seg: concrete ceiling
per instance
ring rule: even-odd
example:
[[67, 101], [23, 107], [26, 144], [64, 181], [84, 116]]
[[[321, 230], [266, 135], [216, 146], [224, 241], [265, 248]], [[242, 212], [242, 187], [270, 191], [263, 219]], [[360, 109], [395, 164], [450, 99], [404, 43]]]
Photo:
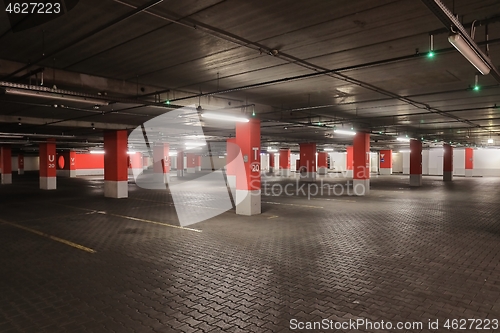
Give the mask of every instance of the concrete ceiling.
[[[352, 139], [333, 134], [333, 126], [372, 131], [373, 147], [398, 147], [395, 136], [402, 135], [423, 139], [428, 143], [445, 141], [463, 145], [484, 145], [490, 137], [500, 140], [500, 85], [492, 75], [478, 75], [479, 91], [473, 91], [477, 70], [447, 41], [449, 30], [421, 1], [407, 0], [308, 1], [276, 0], [193, 1], [86, 0], [80, 2], [66, 14], [30, 29], [14, 32], [4, 10], [0, 14], [0, 78], [2, 87], [35, 88], [72, 96], [102, 99], [107, 105], [96, 106], [87, 102], [5, 94], [0, 96], [0, 142], [7, 143], [16, 142], [15, 148], [30, 147], [47, 135], [60, 135], [58, 147], [80, 148], [102, 143], [102, 129], [126, 128], [132, 130], [146, 121], [180, 106], [201, 104], [202, 109], [250, 116], [253, 110], [262, 121], [263, 146], [296, 146], [298, 142], [313, 141], [323, 146], [344, 147]], [[489, 57], [497, 67], [500, 63], [500, 4], [498, 0], [450, 0], [442, 2], [458, 15], [466, 28], [476, 19], [475, 40], [485, 52], [487, 30]], [[211, 140], [220, 141], [234, 134], [234, 126], [207, 123], [204, 130]], [[430, 33], [434, 36], [435, 57], [428, 59]], [[9, 138], [6, 133], [20, 133], [22, 138]]]

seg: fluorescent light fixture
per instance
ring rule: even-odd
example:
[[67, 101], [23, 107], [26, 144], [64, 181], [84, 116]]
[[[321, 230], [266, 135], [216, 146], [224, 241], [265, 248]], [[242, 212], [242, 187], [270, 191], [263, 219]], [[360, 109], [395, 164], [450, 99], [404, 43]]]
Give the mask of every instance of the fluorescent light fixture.
[[203, 113], [202, 116], [203, 118], [219, 120], [227, 121], [240, 122], [249, 122], [249, 119], [242, 117], [235, 116], [229, 115], [220, 114], [212, 113]]
[[175, 156], [177, 156], [177, 151], [169, 151], [169, 155], [170, 157]]
[[103, 154], [106, 152], [103, 150], [92, 150], [91, 149], [90, 154]]
[[408, 150], [401, 150], [398, 152], [403, 153], [409, 153], [412, 151]]
[[129, 155], [133, 155], [137, 152], [133, 151], [128, 151], [127, 154]]
[[488, 144], [490, 144], [494, 143], [494, 141], [491, 137], [489, 140], [488, 138]]
[[356, 135], [356, 132], [351, 130], [344, 130], [340, 129], [336, 129], [335, 128], [334, 133], [338, 134], [347, 135], [352, 135], [352, 136]]
[[406, 137], [399, 137], [398, 136], [397, 141], [406, 142], [410, 142], [411, 139]]
[[279, 151], [276, 149], [267, 149], [267, 152], [273, 152], [274, 153]]
[[464, 39], [460, 34], [451, 34], [448, 39], [451, 44], [482, 74], [485, 75], [489, 74], [491, 69], [485, 61], [481, 58], [478, 55], [468, 43]]
[[324, 148], [325, 153], [326, 152], [331, 152], [335, 150], [332, 148]]
[[107, 105], [110, 103], [104, 100], [89, 98], [80, 96], [64, 95], [66, 94], [48, 92], [31, 90], [27, 90], [14, 88], [4, 88], [5, 94], [10, 95], [27, 96], [32, 97], [36, 97], [55, 100], [70, 101], [83, 103], [95, 105]]

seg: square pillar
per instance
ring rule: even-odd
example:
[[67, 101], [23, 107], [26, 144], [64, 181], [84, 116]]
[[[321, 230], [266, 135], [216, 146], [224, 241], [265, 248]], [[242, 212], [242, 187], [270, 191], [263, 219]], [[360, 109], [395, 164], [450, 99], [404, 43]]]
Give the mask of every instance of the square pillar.
[[274, 173], [275, 160], [275, 156], [274, 153], [268, 153], [269, 163], [269, 171], [270, 173]]
[[1, 180], [1, 184], [12, 184], [12, 167], [11, 152], [11, 148], [9, 147], [1, 147], [1, 161], [2, 169]]
[[23, 154], [19, 154], [18, 157], [17, 162], [18, 160], [18, 175], [23, 175], [24, 173], [24, 156]]
[[196, 155], [195, 160], [195, 171], [200, 172], [201, 172], [201, 170], [202, 156], [200, 155]]
[[473, 155], [474, 151], [473, 148], [466, 148], [465, 151], [465, 177], [472, 177], [473, 175]]
[[370, 190], [370, 133], [359, 132], [354, 136], [353, 145], [353, 191], [355, 195], [360, 196], [369, 194]]
[[40, 171], [40, 189], [47, 190], [55, 190], [57, 186], [56, 183], [56, 144], [55, 139], [50, 139], [45, 143], [41, 143], [39, 147]]
[[240, 149], [236, 143], [236, 138], [226, 139], [226, 169], [227, 185], [232, 189], [236, 189], [236, 165], [237, 161], [236, 160], [239, 154]]
[[[171, 160], [169, 154], [169, 143], [159, 143], [153, 146], [153, 169], [154, 173], [163, 177], [163, 182], [166, 183], [169, 181], [169, 177], [171, 166]], [[159, 181], [161, 182], [161, 178]]]
[[243, 159], [243, 168], [236, 169], [236, 213], [240, 215], [253, 215], [261, 213], [261, 199], [260, 148], [261, 150], [260, 141], [261, 131], [260, 124], [260, 120], [252, 118], [248, 123], [236, 123], [236, 144], [240, 148]]
[[127, 162], [128, 158], [127, 154], [128, 146], [127, 130], [117, 130], [115, 131], [104, 131], [104, 148], [105, 152], [104, 159], [104, 177], [105, 181], [104, 192], [105, 197], [114, 198], [128, 198], [128, 166]]
[[177, 164], [177, 177], [182, 178], [180, 177], [184, 177], [185, 173], [184, 168], [184, 151], [180, 150], [177, 151], [177, 156], [176, 160]]
[[346, 149], [346, 177], [349, 178], [353, 178], [354, 152], [353, 146], [347, 146]]
[[130, 164], [129, 166], [129, 170], [132, 175], [140, 175], [143, 171], [143, 157], [142, 153], [138, 152], [136, 152], [132, 154], [129, 154], [129, 160]]
[[381, 150], [379, 153], [379, 174], [382, 175], [391, 175], [392, 173], [392, 150]]
[[291, 154], [290, 149], [286, 148], [281, 148], [279, 151], [279, 171], [281, 176], [284, 177], [289, 177], [290, 175], [291, 158]]
[[69, 177], [72, 178], [76, 177], [76, 152], [72, 151], [66, 151], [57, 155], [57, 176]]
[[301, 180], [310, 181], [314, 181], [316, 178], [316, 143], [300, 143], [300, 163], [299, 174]]
[[444, 150], [443, 163], [443, 181], [452, 181], [453, 179], [453, 148], [452, 146], [448, 144], [444, 144], [443, 146]]
[[321, 175], [326, 175], [328, 171], [328, 153], [326, 152], [318, 152], [317, 162], [318, 174]]
[[415, 187], [422, 186], [422, 141], [412, 139], [410, 142], [410, 185]]
[[196, 154], [192, 153], [188, 153], [186, 154], [187, 158], [186, 159], [187, 164], [186, 166], [188, 175], [190, 173], [195, 173], [196, 171], [196, 162], [197, 158]]

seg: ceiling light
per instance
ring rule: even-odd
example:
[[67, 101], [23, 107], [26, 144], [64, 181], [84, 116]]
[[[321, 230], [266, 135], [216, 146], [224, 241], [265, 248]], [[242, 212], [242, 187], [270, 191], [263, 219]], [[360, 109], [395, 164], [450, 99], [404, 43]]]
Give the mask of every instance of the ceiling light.
[[406, 137], [399, 137], [398, 136], [397, 141], [406, 142], [410, 142], [411, 139]]
[[276, 149], [267, 149], [267, 152], [278, 152], [278, 150]]
[[356, 132], [351, 130], [344, 130], [340, 129], [336, 129], [335, 128], [334, 133], [338, 134], [347, 135], [352, 135], [352, 136], [356, 135]]
[[249, 122], [249, 119], [242, 117], [233, 116], [229, 115], [218, 114], [212, 113], [204, 113], [203, 112], [202, 117], [209, 119], [221, 120], [225, 121], [244, 122]]
[[137, 153], [134, 151], [128, 151], [127, 154], [129, 155], [133, 155]]
[[478, 55], [472, 48], [464, 39], [460, 34], [451, 34], [448, 39], [451, 44], [482, 74], [485, 75], [489, 74], [491, 69], [487, 63], [480, 57]]
[[332, 148], [324, 148], [325, 153], [326, 152], [330, 152], [335, 150]]
[[403, 153], [409, 153], [412, 151], [408, 150], [401, 150], [398, 152]]
[[104, 150], [92, 150], [91, 149], [90, 154], [103, 154], [105, 153]]
[[8, 95], [13, 95], [35, 97], [44, 98], [48, 99], [57, 100], [71, 101], [89, 104], [91, 104], [94, 106], [104, 105], [108, 105], [109, 102], [101, 100], [78, 96], [66, 95], [59, 93], [45, 92], [41, 91], [27, 90], [12, 88], [4, 88], [4, 93]]
[[177, 151], [169, 151], [169, 156], [173, 157], [171, 156], [177, 156]]
[[494, 142], [495, 141], [491, 138], [488, 139], [488, 144], [493, 144]]

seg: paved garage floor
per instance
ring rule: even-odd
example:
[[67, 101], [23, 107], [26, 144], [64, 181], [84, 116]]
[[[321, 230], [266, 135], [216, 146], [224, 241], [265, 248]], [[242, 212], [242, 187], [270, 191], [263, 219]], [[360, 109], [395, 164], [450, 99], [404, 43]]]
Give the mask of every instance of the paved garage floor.
[[[250, 217], [237, 216], [231, 211], [184, 229], [171, 227], [178, 223], [171, 196], [164, 190], [143, 190], [130, 182], [130, 199], [103, 199], [103, 180], [89, 178], [58, 179], [58, 191], [39, 191], [37, 175], [14, 176], [14, 185], [0, 185], [0, 332], [292, 332], [290, 321], [310, 322], [328, 319], [333, 323], [359, 319], [390, 322], [424, 322], [423, 328], [406, 331], [429, 331], [428, 323], [439, 318], [439, 332], [451, 331], [442, 327], [447, 319], [500, 319], [500, 178], [456, 178], [453, 183], [443, 183], [439, 177], [425, 177], [422, 189], [408, 189], [406, 176], [389, 176], [372, 179], [372, 194], [366, 197], [338, 196], [326, 192], [307, 198], [307, 190], [297, 191], [295, 180], [282, 181], [274, 177], [264, 178], [263, 215]], [[345, 184], [345, 179], [326, 179], [322, 185]], [[287, 185], [292, 197], [279, 192], [279, 186]], [[195, 207], [205, 200], [201, 197], [188, 203]], [[350, 328], [337, 331], [376, 331], [363, 328], [356, 330]], [[334, 331], [319, 328], [316, 332]]]

